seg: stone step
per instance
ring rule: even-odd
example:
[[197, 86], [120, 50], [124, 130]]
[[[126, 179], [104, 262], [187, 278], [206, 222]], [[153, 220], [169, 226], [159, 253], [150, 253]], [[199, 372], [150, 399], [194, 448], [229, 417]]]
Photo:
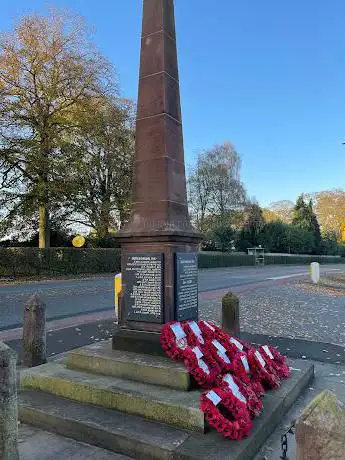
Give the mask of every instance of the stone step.
[[[263, 415], [254, 420], [251, 434], [248, 438], [238, 442], [227, 441], [212, 429], [205, 434], [187, 431], [151, 421], [141, 417], [78, 402], [67, 399], [48, 393], [32, 390], [22, 390], [19, 396], [19, 415], [22, 422], [32, 424], [68, 437], [104, 448], [140, 460], [153, 459], [196, 460], [251, 460], [291, 406], [314, 377], [314, 368], [310, 363], [300, 360], [289, 360], [293, 371], [290, 379], [283, 382], [281, 388], [276, 391], [267, 393], [263, 401], [264, 405]], [[42, 374], [41, 370], [45, 365], [31, 370]]]
[[21, 375], [21, 387], [39, 390], [84, 403], [88, 403], [119, 411], [142, 416], [152, 420], [191, 430], [204, 432], [204, 414], [199, 408], [199, 391], [180, 391], [160, 386], [126, 380], [117, 377], [98, 375], [67, 368], [62, 362], [52, 362], [35, 368], [24, 370]]
[[68, 353], [65, 362], [67, 367], [71, 369], [78, 369], [97, 374], [117, 377], [152, 384], [158, 385], [185, 391], [191, 389], [191, 378], [185, 366], [174, 362], [168, 358], [114, 350], [112, 348], [111, 340], [106, 342], [97, 343], [74, 350]]
[[189, 437], [190, 433], [176, 428], [146, 420], [144, 418], [94, 406], [80, 403], [46, 393], [29, 390], [25, 390], [20, 393], [19, 400], [19, 417], [22, 423], [31, 424], [48, 431], [107, 449], [133, 458], [142, 460], [171, 459], [173, 451], [178, 447]]

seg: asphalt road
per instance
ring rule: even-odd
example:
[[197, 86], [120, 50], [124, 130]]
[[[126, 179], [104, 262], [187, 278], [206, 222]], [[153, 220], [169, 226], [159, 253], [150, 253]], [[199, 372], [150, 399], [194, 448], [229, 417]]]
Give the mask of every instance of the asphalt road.
[[[107, 310], [113, 308], [114, 300], [113, 277], [105, 276], [99, 278], [71, 280], [58, 280], [0, 285], [0, 330], [5, 330], [22, 326], [24, 304], [33, 293], [38, 291], [47, 305], [47, 319], [50, 320]], [[305, 276], [308, 274], [308, 266], [284, 266], [250, 267], [237, 267], [203, 270], [199, 270], [199, 286], [200, 294], [215, 290], [252, 285], [274, 283], [282, 279], [286, 279]], [[345, 271], [345, 265], [326, 265], [321, 268], [321, 272], [334, 271]]]

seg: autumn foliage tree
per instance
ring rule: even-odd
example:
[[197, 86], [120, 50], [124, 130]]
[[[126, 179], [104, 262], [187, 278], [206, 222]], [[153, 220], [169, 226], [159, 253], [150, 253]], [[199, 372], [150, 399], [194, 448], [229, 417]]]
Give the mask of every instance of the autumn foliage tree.
[[71, 17], [63, 13], [52, 12], [49, 16], [29, 16], [22, 18], [11, 33], [1, 34], [0, 39], [0, 161], [1, 183], [0, 207], [3, 211], [2, 220], [2, 230], [9, 228], [18, 217], [22, 218], [37, 213], [39, 217], [39, 247], [49, 247], [49, 217], [52, 208], [65, 200], [70, 186], [74, 180], [73, 171], [80, 155], [79, 145], [74, 144], [80, 132], [80, 123], [84, 118], [83, 114], [90, 113], [95, 100], [115, 94], [115, 81], [110, 64], [106, 60], [89, 42], [85, 26], [80, 19]]
[[92, 111], [92, 118], [88, 117], [82, 123], [83, 127], [78, 141], [82, 152], [78, 163], [75, 168], [75, 186], [69, 206], [70, 212], [66, 219], [69, 223], [77, 223], [94, 230], [99, 239], [106, 239], [111, 231], [119, 228], [128, 219], [131, 209], [131, 194], [134, 160], [134, 112], [135, 107], [131, 101], [106, 98], [96, 102]]

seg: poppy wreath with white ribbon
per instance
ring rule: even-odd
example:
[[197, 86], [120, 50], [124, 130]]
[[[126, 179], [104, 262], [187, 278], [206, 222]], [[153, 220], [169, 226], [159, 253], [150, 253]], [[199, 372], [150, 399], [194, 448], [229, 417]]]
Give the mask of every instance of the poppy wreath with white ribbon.
[[259, 346], [258, 350], [261, 354], [267, 363], [270, 363], [278, 375], [282, 379], [287, 379], [290, 374], [290, 369], [286, 360], [284, 356], [278, 352], [278, 350], [273, 347], [269, 345]]
[[249, 351], [254, 349], [253, 347], [249, 345], [245, 342], [236, 337], [231, 336], [225, 332], [223, 330], [220, 339], [221, 343], [228, 349], [229, 353], [237, 353], [239, 352], [247, 354], [249, 353]]
[[197, 322], [195, 321], [186, 321], [182, 323], [181, 324], [188, 338], [188, 344], [191, 346], [197, 346], [202, 345], [202, 347], [205, 343], [205, 339], [201, 330]]
[[160, 339], [162, 347], [165, 352], [168, 356], [174, 360], [184, 360], [184, 352], [188, 345], [188, 340], [187, 335], [183, 329], [181, 323], [176, 321], [172, 321], [164, 324], [161, 332]]
[[219, 375], [221, 371], [218, 365], [211, 355], [205, 350], [201, 351], [200, 347], [187, 347], [184, 351], [184, 362], [190, 374], [198, 384], [200, 386], [204, 388], [212, 388], [216, 383]]
[[218, 388], [213, 389], [213, 390], [203, 393], [200, 398], [200, 409], [205, 413], [205, 417], [210, 426], [214, 427], [223, 437], [233, 440], [240, 440], [248, 435], [252, 427], [250, 419], [250, 416], [245, 403], [240, 401], [232, 392], [223, 390]]
[[248, 385], [251, 383], [250, 380], [250, 369], [247, 356], [245, 353], [236, 353], [231, 357], [233, 368], [233, 374], [237, 377], [244, 383]]
[[217, 340], [221, 338], [223, 333], [223, 331], [216, 325], [212, 322], [211, 321], [199, 320], [198, 325], [204, 337], [208, 340], [212, 340], [216, 339]]
[[254, 392], [257, 397], [260, 398], [264, 396], [265, 392], [264, 388], [258, 379], [252, 378], [255, 374], [255, 369], [251, 371], [249, 364], [247, 355], [244, 353], [238, 353], [233, 359], [233, 371], [236, 376], [240, 378], [243, 383], [250, 386]]
[[235, 375], [229, 373], [222, 376], [219, 382], [218, 386], [223, 389], [227, 391], [231, 391], [240, 401], [246, 403], [251, 418], [257, 417], [262, 414], [263, 405], [250, 386], [250, 385], [245, 384]]
[[210, 353], [215, 361], [217, 362], [220, 367], [222, 372], [233, 372], [233, 360], [228, 356], [227, 351], [218, 340], [214, 339], [212, 340], [207, 340], [207, 342], [203, 349], [207, 348]]
[[258, 381], [265, 387], [273, 389], [279, 388], [280, 384], [280, 380], [274, 369], [271, 364], [266, 362], [258, 350], [251, 350], [248, 355], [248, 360], [250, 368], [253, 370], [253, 380]]

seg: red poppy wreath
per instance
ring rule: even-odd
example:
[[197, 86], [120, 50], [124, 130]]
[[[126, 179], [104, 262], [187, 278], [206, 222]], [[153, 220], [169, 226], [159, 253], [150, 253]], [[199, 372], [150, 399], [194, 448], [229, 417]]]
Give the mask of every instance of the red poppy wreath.
[[205, 350], [201, 350], [200, 347], [187, 347], [184, 351], [184, 362], [190, 374], [199, 385], [204, 388], [211, 388], [216, 384], [218, 376], [221, 371], [219, 366], [210, 354]]
[[227, 391], [231, 391], [234, 395], [238, 399], [246, 404], [251, 418], [261, 415], [263, 405], [250, 386], [243, 383], [239, 378], [229, 373], [222, 377], [219, 383], [219, 387]]
[[194, 346], [204, 345], [205, 343], [205, 339], [201, 330], [197, 322], [193, 321], [186, 321], [182, 323], [182, 326], [188, 338], [188, 341], [189, 345]]
[[188, 345], [188, 341], [187, 336], [185, 332], [182, 327], [181, 323], [175, 321], [164, 323], [161, 333], [160, 339], [162, 347], [165, 352], [168, 356], [174, 360], [184, 360], [184, 351]]
[[284, 356], [278, 352], [275, 348], [269, 345], [259, 346], [258, 350], [264, 358], [265, 362], [271, 364], [274, 369], [278, 375], [282, 379], [287, 379], [290, 374], [290, 369], [286, 360]]
[[202, 320], [198, 320], [198, 325], [204, 336], [207, 340], [219, 339], [222, 337], [223, 331], [217, 325], [210, 321]]
[[258, 381], [265, 387], [276, 389], [280, 386], [280, 379], [271, 365], [271, 364], [266, 362], [258, 350], [253, 350], [249, 352], [248, 357], [249, 366], [253, 371], [253, 380]]
[[238, 399], [232, 392], [227, 391], [217, 388], [213, 389], [213, 390], [203, 393], [200, 398], [200, 408], [205, 414], [206, 419], [210, 425], [214, 428], [224, 437], [233, 440], [238, 440], [242, 439], [249, 434], [252, 426], [246, 404]]
[[218, 364], [222, 372], [233, 372], [233, 362], [228, 355], [226, 350], [218, 340], [214, 339], [206, 342], [205, 348], [209, 351], [213, 358]]

